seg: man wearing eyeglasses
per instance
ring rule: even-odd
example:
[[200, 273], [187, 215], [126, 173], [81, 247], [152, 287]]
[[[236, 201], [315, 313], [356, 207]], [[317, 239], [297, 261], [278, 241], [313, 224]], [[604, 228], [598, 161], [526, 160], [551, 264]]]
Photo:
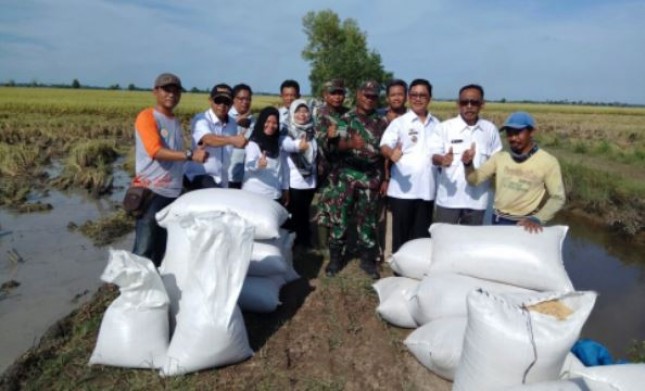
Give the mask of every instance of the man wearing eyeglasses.
[[432, 221], [435, 195], [435, 175], [427, 145], [430, 136], [439, 122], [428, 110], [432, 95], [432, 86], [426, 79], [415, 79], [410, 84], [408, 95], [410, 110], [405, 114], [395, 119], [390, 123], [381, 140], [380, 145], [383, 156], [391, 161], [389, 184], [387, 191], [388, 199], [392, 217], [392, 252], [396, 252], [403, 243], [413, 239], [429, 236], [428, 229]]
[[203, 165], [190, 162], [185, 166], [185, 174], [189, 183], [187, 187], [191, 190], [218, 187], [228, 187], [228, 168], [233, 147], [242, 148], [246, 143], [246, 139], [243, 134], [238, 134], [236, 121], [230, 119], [228, 113], [232, 103], [232, 88], [226, 84], [217, 84], [212, 89], [209, 97], [210, 109], [195, 116], [192, 121], [191, 125], [193, 149], [197, 146], [204, 146], [209, 155]]
[[440, 124], [429, 140], [429, 146], [432, 156], [432, 163], [439, 168], [436, 203], [435, 222], [469, 225], [482, 225], [486, 208], [489, 204], [490, 192], [490, 184], [488, 180], [476, 186], [469, 185], [466, 181], [463, 165], [461, 159], [463, 152], [474, 146], [477, 153], [473, 161], [474, 167], [479, 167], [495, 153], [502, 149], [502, 145], [497, 127], [491, 122], [481, 118], [479, 114], [484, 105], [484, 90], [480, 85], [470, 84], [460, 88], [457, 104], [459, 111], [459, 115]]
[[[254, 118], [251, 112], [252, 94], [251, 88], [246, 84], [241, 83], [234, 86], [232, 94], [233, 98], [232, 106], [228, 113], [230, 120], [237, 123], [237, 130], [238, 134], [242, 134], [248, 140], [251, 135], [254, 122]], [[228, 171], [228, 187], [240, 189], [241, 187], [244, 175], [244, 168], [245, 152], [244, 148], [238, 148], [236, 147], [232, 149]]]

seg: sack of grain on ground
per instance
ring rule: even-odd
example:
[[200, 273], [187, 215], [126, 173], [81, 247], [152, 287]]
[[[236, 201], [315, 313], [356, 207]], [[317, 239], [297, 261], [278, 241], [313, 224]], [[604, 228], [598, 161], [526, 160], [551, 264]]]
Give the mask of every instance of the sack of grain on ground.
[[391, 269], [400, 276], [421, 280], [429, 271], [431, 261], [432, 245], [432, 239], [428, 238], [420, 238], [411, 240], [403, 244], [397, 252], [393, 254], [387, 261]]
[[419, 281], [414, 279], [403, 277], [389, 277], [381, 279], [372, 285], [379, 298], [379, 304], [376, 310], [380, 317], [389, 323], [402, 328], [414, 328], [418, 327], [411, 312], [414, 304], [413, 300]]
[[467, 298], [468, 310], [468, 321], [465, 335], [462, 355], [456, 372], [453, 390], [497, 390], [529, 383], [558, 380], [568, 353], [575, 342], [594, 305], [596, 297], [595, 292], [548, 292], [528, 294], [494, 294], [480, 289], [470, 293]]
[[279, 295], [281, 287], [285, 284], [284, 278], [279, 275], [261, 277], [253, 276], [247, 276], [245, 280], [238, 300], [238, 304], [243, 311], [262, 313], [269, 313], [275, 311], [280, 304]]
[[108, 263], [101, 277], [102, 281], [118, 285], [121, 293], [110, 305], [104, 313], [95, 347], [88, 364], [101, 364], [121, 367], [140, 368], [159, 368], [165, 360], [169, 338], [169, 326], [168, 319], [169, 299], [162, 282], [153, 264], [150, 260], [123, 250], [110, 250]]
[[562, 257], [562, 247], [568, 228], [564, 226], [544, 227], [540, 233], [530, 233], [518, 226], [465, 226], [439, 223], [431, 225], [430, 230], [432, 238], [432, 253], [429, 274], [449, 273], [460, 274], [538, 291], [573, 291], [573, 286], [564, 267]]
[[164, 376], [179, 375], [203, 369], [235, 363], [252, 356], [243, 319], [237, 303], [248, 268], [252, 250], [253, 226], [240, 216], [229, 212], [213, 212], [190, 216], [190, 221], [184, 222], [185, 233], [190, 245], [183, 261], [187, 262], [186, 281], [179, 281], [181, 296], [178, 301], [178, 310], [175, 329], [167, 353], [167, 359], [160, 372]]

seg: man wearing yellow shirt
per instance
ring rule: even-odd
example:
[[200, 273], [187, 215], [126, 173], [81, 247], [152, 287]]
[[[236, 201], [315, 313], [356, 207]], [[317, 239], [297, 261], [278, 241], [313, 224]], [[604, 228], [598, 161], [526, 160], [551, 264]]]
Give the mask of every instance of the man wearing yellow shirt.
[[543, 224], [550, 220], [563, 207], [565, 200], [565, 192], [560, 167], [556, 158], [538, 147], [533, 138], [535, 122], [532, 116], [524, 112], [514, 112], [507, 118], [501, 130], [506, 132], [510, 152], [502, 151], [495, 154], [478, 169], [474, 169], [472, 162], [476, 152], [474, 145], [461, 155], [468, 184], [477, 185], [495, 175], [495, 188], [493, 224], [519, 225], [529, 232], [541, 232]]

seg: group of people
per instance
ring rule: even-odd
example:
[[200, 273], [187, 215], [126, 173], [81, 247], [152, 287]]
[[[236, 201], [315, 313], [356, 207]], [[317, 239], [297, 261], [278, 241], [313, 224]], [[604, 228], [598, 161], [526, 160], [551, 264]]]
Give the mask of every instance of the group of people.
[[428, 111], [432, 96], [432, 86], [426, 79], [415, 79], [409, 85], [401, 80], [390, 80], [385, 89], [386, 108], [377, 108], [382, 87], [375, 81], [365, 81], [356, 91], [354, 109], [345, 108], [346, 89], [342, 80], [330, 80], [323, 85], [322, 105], [312, 104], [300, 98], [299, 83], [288, 79], [280, 85], [281, 107], [264, 107], [257, 116], [251, 113], [252, 89], [247, 85], [215, 84], [209, 96], [210, 108], [194, 117], [191, 123], [192, 146], [184, 150], [181, 126], [173, 111], [179, 102], [183, 88], [177, 75], [165, 73], [158, 76], [154, 84], [155, 107], [143, 110], [138, 116], [135, 125], [136, 151], [136, 174], [132, 185], [147, 187], [153, 192], [144, 212], [137, 220], [134, 253], [150, 258], [158, 267], [165, 253], [166, 231], [155, 223], [154, 215], [186, 190], [216, 187], [235, 188], [260, 194], [284, 205], [292, 215], [286, 227], [296, 232], [296, 246], [311, 247], [310, 208], [314, 195], [318, 194], [316, 221], [327, 240], [330, 259], [325, 272], [330, 277], [341, 271], [350, 225], [356, 227], [356, 244], [361, 269], [374, 279], [380, 278], [377, 265], [384, 244], [379, 231], [379, 217], [383, 215], [386, 201], [392, 216], [392, 251], [396, 252], [404, 242], [429, 235], [428, 228], [432, 222], [477, 225], [483, 224], [494, 177], [493, 224], [514, 224], [536, 233], [564, 205], [565, 194], [558, 160], [540, 148], [532, 138], [536, 128], [533, 116], [524, 112], [512, 113], [502, 125], [511, 151], [503, 152], [498, 127], [478, 115], [485, 104], [483, 87], [475, 84], [466, 85], [459, 90], [457, 105], [460, 115], [442, 122]]

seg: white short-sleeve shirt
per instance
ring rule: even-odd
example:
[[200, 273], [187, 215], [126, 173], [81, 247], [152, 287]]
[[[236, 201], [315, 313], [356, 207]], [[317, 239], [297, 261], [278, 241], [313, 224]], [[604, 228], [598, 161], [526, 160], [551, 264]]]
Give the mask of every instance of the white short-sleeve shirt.
[[[185, 168], [185, 175], [192, 181], [196, 175], [211, 175], [217, 184], [227, 187], [228, 181], [228, 168], [233, 147], [229, 145], [218, 147], [205, 147], [209, 155], [204, 164], [193, 162], [187, 162]], [[229, 121], [225, 123], [220, 120], [211, 109], [206, 111], [195, 116], [191, 122], [192, 140], [192, 148], [195, 149], [202, 138], [206, 135], [212, 134], [226, 136], [233, 136], [237, 134], [237, 124], [229, 118]]]
[[503, 148], [497, 127], [491, 122], [480, 118], [475, 125], [469, 126], [460, 115], [443, 122], [437, 126], [429, 142], [430, 153], [442, 155], [448, 153], [451, 147], [454, 155], [452, 166], [439, 168], [436, 204], [445, 208], [459, 208], [485, 210], [488, 206], [490, 194], [490, 185], [488, 181], [476, 186], [468, 185], [465, 178], [465, 169], [461, 161], [462, 153], [474, 143], [476, 152], [473, 162], [475, 169], [479, 167], [495, 153]]
[[435, 179], [436, 171], [431, 161], [431, 156], [427, 147], [430, 136], [439, 122], [437, 118], [428, 113], [425, 123], [412, 111], [408, 111], [407, 113], [393, 120], [385, 131], [381, 139], [380, 146], [386, 145], [393, 149], [400, 141], [402, 148], [402, 155], [400, 160], [392, 164], [390, 171], [391, 176], [387, 192], [388, 196], [401, 199], [421, 199], [427, 201], [435, 200]]

